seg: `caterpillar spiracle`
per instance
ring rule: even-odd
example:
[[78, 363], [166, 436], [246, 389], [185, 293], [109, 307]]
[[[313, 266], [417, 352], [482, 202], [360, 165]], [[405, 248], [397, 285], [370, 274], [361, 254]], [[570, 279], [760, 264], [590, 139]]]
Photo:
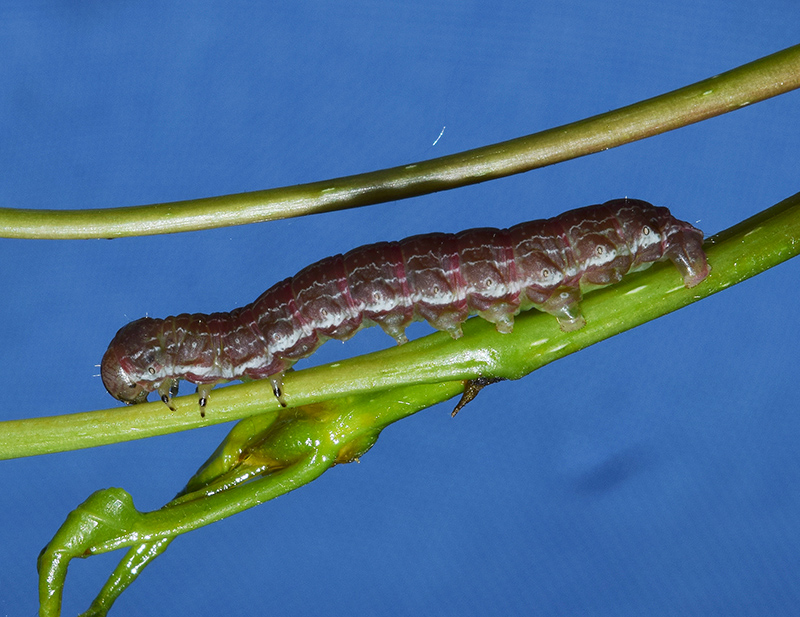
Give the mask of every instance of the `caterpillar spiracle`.
[[405, 329], [413, 320], [423, 320], [457, 338], [462, 335], [461, 324], [473, 313], [494, 324], [500, 333], [512, 332], [515, 314], [533, 307], [555, 316], [563, 331], [579, 330], [585, 323], [579, 304], [583, 292], [619, 282], [624, 275], [649, 267], [652, 263], [669, 259], [678, 269], [687, 288], [699, 284], [709, 273], [700, 230], [673, 217], [668, 209], [635, 199], [621, 199], [568, 211], [553, 218], [522, 223], [508, 229], [476, 228], [455, 234], [433, 233], [367, 245], [321, 260], [269, 288], [252, 303], [229, 312], [185, 314], [159, 319], [145, 317], [120, 328], [102, 359], [100, 375], [109, 394], [126, 403], [141, 403], [154, 389], [169, 407], [181, 378], [198, 385], [201, 408], [214, 385], [237, 379], [269, 379], [282, 403], [282, 375], [297, 361], [310, 355], [327, 339], [347, 340], [363, 327], [377, 324], [400, 344], [406, 342]]

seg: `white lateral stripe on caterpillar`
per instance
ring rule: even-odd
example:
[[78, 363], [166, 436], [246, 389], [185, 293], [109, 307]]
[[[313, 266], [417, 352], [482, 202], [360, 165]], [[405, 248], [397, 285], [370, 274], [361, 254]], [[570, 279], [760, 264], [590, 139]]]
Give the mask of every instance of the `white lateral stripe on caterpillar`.
[[668, 210], [639, 200], [620, 199], [563, 213], [553, 218], [522, 223], [509, 229], [477, 228], [454, 234], [434, 233], [358, 247], [346, 254], [322, 259], [270, 288], [251, 304], [227, 313], [183, 314], [163, 319], [143, 318], [124, 326], [115, 336], [101, 362], [101, 374], [107, 390], [116, 398], [127, 403], [143, 402], [154, 389], [169, 406], [180, 378], [198, 384], [202, 406], [213, 384], [238, 379], [271, 379], [279, 399], [282, 374], [299, 359], [308, 357], [328, 338], [346, 340], [364, 326], [379, 325], [400, 344], [407, 340], [403, 331], [412, 320], [423, 319], [456, 338], [461, 336], [461, 324], [473, 313], [493, 323], [500, 332], [512, 332], [514, 315], [533, 307], [554, 315], [565, 332], [584, 326], [579, 304], [583, 292], [618, 282], [625, 274], [646, 268], [656, 261], [672, 260], [689, 288], [698, 285], [710, 272], [702, 246], [703, 232], [673, 217]]

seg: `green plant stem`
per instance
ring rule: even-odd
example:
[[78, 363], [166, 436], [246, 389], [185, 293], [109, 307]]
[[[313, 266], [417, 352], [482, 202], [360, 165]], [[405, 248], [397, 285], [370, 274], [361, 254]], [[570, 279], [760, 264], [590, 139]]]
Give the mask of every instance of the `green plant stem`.
[[[173, 537], [226, 517], [290, 491], [313, 480], [330, 467], [331, 463], [322, 456], [312, 456], [296, 465], [274, 475], [272, 482], [256, 484], [255, 491], [247, 485], [209, 497], [207, 501], [195, 501], [184, 505], [143, 514], [136, 510], [129, 495], [121, 489], [110, 489], [98, 491], [73, 512], [42, 554], [39, 561], [40, 581], [40, 615], [56, 615], [60, 614], [61, 592], [70, 559], [83, 554], [105, 552], [133, 544], [139, 544], [145, 536], [149, 542]], [[86, 526], [84, 518], [96, 517], [101, 523], [92, 520]], [[243, 489], [250, 489], [244, 495]]]
[[613, 111], [528, 136], [439, 158], [379, 171], [289, 187], [215, 197], [143, 206], [88, 210], [45, 210], [0, 208], [0, 237], [51, 239], [105, 238], [170, 233], [245, 224], [380, 203], [441, 191], [519, 173], [603, 150], [661, 133], [728, 112], [800, 87], [800, 49], [798, 45], [689, 86]]
[[[272, 407], [272, 412], [249, 418], [234, 427], [224, 442], [175, 499], [160, 510], [144, 513], [135, 510], [131, 496], [122, 489], [99, 490], [70, 514], [39, 559], [41, 616], [57, 617], [69, 560], [131, 546], [84, 616], [103, 617], [117, 598], [175, 537], [282, 495], [316, 479], [334, 464], [355, 460], [369, 450], [386, 426], [456, 394], [462, 387], [453, 377], [472, 378], [479, 376], [517, 378], [562, 356], [691, 303], [774, 266], [800, 252], [800, 193], [709, 239], [705, 248], [713, 272], [694, 289], [687, 289], [671, 264], [659, 264], [649, 271], [625, 279], [622, 283], [590, 295], [581, 304], [588, 324], [578, 332], [561, 333], [552, 317], [534, 311], [519, 319], [513, 335], [500, 335], [488, 323], [471, 319], [464, 337], [455, 342], [438, 333], [405, 346], [296, 374], [285, 383], [290, 402], [303, 407], [279, 409], [268, 385], [254, 384], [230, 388], [229, 392], [258, 389]], [[350, 393], [343, 396], [341, 379]], [[313, 402], [320, 393], [325, 402]], [[309, 374], [311, 383], [302, 383]]]
[[40, 593], [40, 616], [55, 617], [60, 613], [62, 591], [70, 560], [133, 546], [114, 571], [86, 615], [104, 615], [121, 592], [135, 580], [141, 570], [165, 550], [174, 537], [222, 519], [287, 493], [314, 480], [335, 464], [354, 461], [371, 447], [384, 427], [436, 402], [442, 396], [436, 389], [452, 396], [453, 390], [440, 385], [423, 397], [412, 395], [413, 401], [404, 395], [402, 389], [376, 395], [369, 393], [337, 400], [295, 411], [283, 410], [281, 423], [262, 418], [240, 423], [180, 495], [160, 510], [142, 513], [135, 509], [131, 496], [121, 488], [98, 490], [72, 512], [39, 557]]
[[[550, 362], [722, 290], [800, 253], [800, 193], [709, 239], [706, 248], [712, 272], [704, 282], [692, 289], [684, 289], [680, 275], [670, 264], [658, 264], [649, 270], [626, 278], [621, 283], [589, 294], [581, 304], [588, 325], [576, 332], [562, 333], [552, 317], [534, 310], [518, 317], [513, 335], [498, 334], [490, 323], [474, 318], [464, 324], [465, 337], [455, 340], [440, 332], [400, 346], [336, 363], [287, 374], [284, 389], [290, 409], [351, 395], [409, 386], [419, 388], [419, 396], [426, 397], [433, 384], [452, 384], [442, 401], [459, 391], [461, 381], [484, 376], [517, 379]], [[204, 419], [199, 414], [196, 395], [175, 399], [176, 412], [170, 411], [160, 402], [79, 414], [0, 422], [0, 458], [13, 458], [120, 442], [214, 424], [281, 410], [268, 383], [262, 381], [214, 390]]]

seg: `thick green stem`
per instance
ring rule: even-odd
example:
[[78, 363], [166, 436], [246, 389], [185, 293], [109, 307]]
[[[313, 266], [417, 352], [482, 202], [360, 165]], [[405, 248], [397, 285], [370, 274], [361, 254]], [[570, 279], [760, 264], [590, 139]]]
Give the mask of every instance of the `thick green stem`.
[[148, 513], [140, 513], [135, 509], [130, 495], [121, 489], [104, 489], [93, 494], [77, 509], [73, 511], [40, 556], [38, 566], [40, 577], [40, 615], [59, 615], [62, 590], [69, 562], [72, 558], [101, 553], [141, 543], [144, 538], [149, 544], [161, 540], [167, 541], [175, 536], [201, 527], [288, 492], [313, 480], [330, 467], [334, 461], [320, 452], [272, 476], [271, 481], [237, 487], [206, 499]]
[[[133, 546], [94, 601], [88, 615], [104, 615], [115, 599], [176, 536], [250, 508], [314, 480], [335, 463], [355, 460], [369, 449], [385, 426], [456, 394], [462, 387], [454, 378], [468, 379], [481, 376], [518, 378], [558, 358], [722, 290], [800, 253], [800, 193], [709, 239], [705, 247], [712, 270], [708, 278], [695, 288], [686, 289], [678, 272], [669, 264], [662, 264], [591, 295], [581, 303], [588, 324], [578, 332], [562, 333], [551, 316], [534, 312], [519, 319], [513, 335], [500, 335], [486, 321], [470, 320], [463, 338], [455, 341], [440, 333], [403, 346], [329, 366], [293, 374], [285, 383], [288, 401], [303, 408], [278, 410], [269, 386], [257, 383], [229, 389], [223, 394], [256, 391], [274, 411], [242, 422], [230, 435], [177, 498], [159, 511], [138, 513], [128, 493], [117, 488], [97, 492], [69, 516], [39, 560], [41, 614], [56, 616], [70, 559]], [[216, 420], [221, 411], [208, 409], [207, 419]]]
[[444, 157], [374, 172], [289, 187], [201, 199], [134, 207], [74, 211], [0, 208], [0, 237], [49, 239], [96, 238], [160, 234], [237, 225], [387, 202], [468, 185], [527, 171], [603, 150], [661, 133], [728, 112], [800, 87], [800, 49], [798, 45], [697, 83], [623, 108], [528, 136]]
[[[710, 239], [705, 245], [712, 271], [709, 277], [695, 288], [686, 289], [678, 272], [669, 264], [658, 264], [648, 271], [630, 276], [617, 285], [588, 294], [581, 305], [588, 324], [577, 332], [562, 333], [553, 317], [534, 310], [518, 317], [513, 335], [498, 334], [490, 323], [471, 318], [464, 326], [465, 336], [457, 341], [440, 332], [403, 345], [337, 363], [288, 374], [285, 380], [285, 396], [290, 407], [298, 407], [356, 394], [375, 393], [403, 386], [416, 386], [421, 397], [427, 397], [433, 384], [457, 383], [482, 376], [517, 379], [550, 362], [722, 290], [800, 253], [800, 193]], [[199, 415], [196, 395], [175, 399], [176, 411], [169, 411], [160, 401], [132, 407], [26, 420], [0, 422], [0, 458], [11, 458], [90, 447], [184, 430], [281, 410], [268, 382], [254, 382], [214, 391], [204, 419]], [[451, 390], [443, 400], [456, 394]]]
[[40, 577], [40, 615], [54, 617], [59, 615], [62, 591], [70, 560], [132, 546], [85, 615], [104, 615], [119, 594], [136, 579], [140, 571], [165, 550], [174, 537], [227, 517], [289, 492], [317, 478], [334, 464], [356, 460], [371, 447], [384, 427], [434, 403], [443, 396], [452, 396], [458, 388], [440, 384], [423, 397], [405, 395], [402, 388], [378, 395], [369, 394], [346, 398], [296, 411], [283, 411], [283, 420], [273, 427], [270, 419], [240, 424], [196, 476], [179, 496], [161, 509], [145, 513], [137, 511], [129, 494], [120, 488], [98, 490], [73, 511], [40, 556], [38, 566]]

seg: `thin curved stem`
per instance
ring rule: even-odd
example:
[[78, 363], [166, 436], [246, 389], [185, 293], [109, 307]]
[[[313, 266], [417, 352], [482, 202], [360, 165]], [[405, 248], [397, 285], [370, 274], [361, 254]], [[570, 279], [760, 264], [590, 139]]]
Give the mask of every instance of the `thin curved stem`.
[[[400, 346], [328, 365], [287, 374], [285, 381], [285, 395], [290, 409], [352, 395], [413, 385], [415, 396], [428, 397], [434, 388], [450, 383], [443, 401], [460, 391], [460, 381], [482, 377], [517, 379], [557, 359], [701, 299], [755, 275], [800, 253], [800, 193], [709, 239], [705, 246], [712, 272], [706, 280], [695, 288], [686, 289], [678, 272], [669, 264], [658, 264], [647, 271], [630, 276], [617, 285], [589, 294], [580, 304], [588, 324], [577, 332], [563, 333], [552, 317], [534, 310], [518, 317], [513, 335], [498, 334], [492, 325], [479, 319], [469, 319], [464, 325], [465, 337], [455, 340], [440, 332]], [[0, 422], [0, 458], [13, 458], [120, 442], [244, 418], [257, 414], [281, 410], [269, 383], [262, 381], [215, 390], [204, 419], [200, 417], [195, 395], [175, 399], [176, 412], [170, 411], [160, 402], [79, 414]]]
[[43, 210], [0, 208], [0, 237], [55, 239], [105, 238], [160, 234], [238, 225], [387, 202], [468, 185], [527, 171], [603, 150], [661, 133], [728, 112], [800, 87], [800, 49], [798, 45], [686, 87], [607, 113], [524, 137], [439, 158], [379, 171], [289, 187], [200, 199], [133, 207], [87, 210]]
[[[150, 564], [168, 548], [174, 537], [167, 537], [131, 547], [128, 552], [115, 569], [88, 610], [82, 613], [80, 617], [104, 617], [118, 597], [136, 580], [144, 568]], [[52, 600], [48, 608], [55, 616], [58, 612], [53, 612], [57, 607], [55, 602]], [[61, 590], [56, 590], [59, 598]], [[50, 598], [50, 594], [46, 592], [48, 599]]]

